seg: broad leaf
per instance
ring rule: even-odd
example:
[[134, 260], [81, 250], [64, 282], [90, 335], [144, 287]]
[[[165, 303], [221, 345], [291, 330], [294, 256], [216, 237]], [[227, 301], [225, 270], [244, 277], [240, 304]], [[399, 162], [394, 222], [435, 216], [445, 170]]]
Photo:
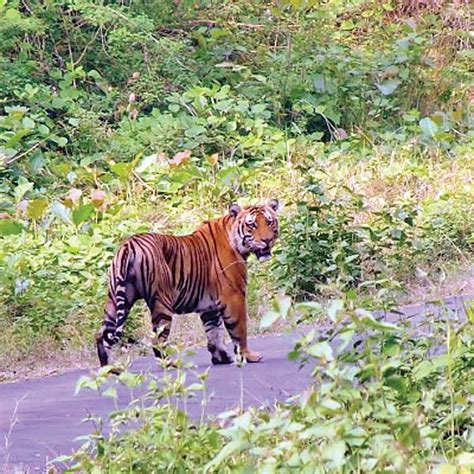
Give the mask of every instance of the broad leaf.
[[386, 96], [391, 95], [398, 87], [401, 83], [401, 81], [392, 79], [391, 80], [383, 81], [385, 82], [376, 84], [376, 86], [383, 95]]
[[32, 200], [28, 202], [27, 210], [27, 214], [31, 219], [35, 220], [39, 220], [43, 215], [48, 205], [48, 200], [43, 198], [38, 199]]
[[18, 235], [19, 234], [24, 230], [24, 227], [18, 221], [11, 219], [3, 219], [1, 220], [0, 221], [0, 236]]
[[438, 127], [435, 122], [428, 117], [424, 117], [426, 118], [421, 119], [419, 123], [420, 126], [424, 135], [426, 136], [433, 137], [436, 132], [438, 131]]
[[261, 320], [260, 324], [260, 328], [262, 329], [267, 328], [270, 326], [280, 318], [280, 314], [277, 312], [271, 310], [264, 314], [264, 315]]
[[92, 204], [87, 204], [79, 207], [74, 210], [72, 214], [72, 219], [75, 225], [77, 226], [86, 221], [91, 217], [94, 212], [95, 208], [96, 207]]

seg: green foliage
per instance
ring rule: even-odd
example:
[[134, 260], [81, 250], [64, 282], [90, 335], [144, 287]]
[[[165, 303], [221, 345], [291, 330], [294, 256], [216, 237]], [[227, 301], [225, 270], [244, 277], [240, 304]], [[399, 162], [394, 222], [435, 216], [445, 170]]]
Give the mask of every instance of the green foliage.
[[[151, 228], [165, 232], [189, 232], [202, 219], [220, 214], [235, 199], [249, 202], [277, 194], [286, 207], [282, 215], [282, 236], [271, 271], [251, 269], [266, 289], [277, 285], [305, 299], [329, 286], [367, 291], [366, 281], [409, 280], [421, 267], [441, 271], [445, 262], [468, 262], [473, 250], [472, 135], [468, 128], [469, 45], [467, 8], [406, 12], [391, 3], [362, 2], [266, 1], [203, 2], [164, 0], [121, 2], [83, 0], [44, 2], [14, 0], [0, 3], [0, 312], [2, 357], [31, 343], [53, 333], [59, 345], [70, 338], [87, 348], [100, 318], [107, 266], [119, 241], [130, 233]], [[254, 286], [251, 310], [260, 310], [263, 290]]]
[[316, 293], [318, 283], [325, 283], [329, 280], [336, 278], [342, 286], [352, 285], [360, 279], [361, 273], [360, 259], [361, 250], [358, 246], [362, 239], [353, 223], [354, 213], [361, 205], [360, 199], [351, 197], [345, 201], [339, 201], [331, 199], [324, 194], [320, 183], [315, 182], [308, 169], [303, 171], [310, 176], [305, 187], [304, 200], [298, 202], [295, 211], [295, 215], [283, 223], [282, 239], [284, 243], [277, 254], [273, 267], [282, 286], [292, 290], [297, 296], [307, 297]]
[[[167, 372], [158, 380], [153, 375], [122, 373], [116, 382], [110, 382], [104, 369], [96, 379], [82, 378], [78, 383], [78, 389], [92, 389], [116, 398], [116, 386], [125, 385], [131, 388], [146, 382], [150, 393], [110, 416], [108, 434], [101, 429], [87, 438], [82, 448], [71, 457], [61, 456], [61, 460], [73, 461], [75, 469], [88, 471], [96, 469], [118, 472], [128, 471], [131, 465], [136, 472], [156, 470], [220, 472], [233, 471], [273, 472], [291, 470], [306, 472], [445, 472], [448, 468], [467, 473], [472, 465], [472, 423], [469, 402], [471, 381], [466, 375], [472, 371], [472, 333], [466, 325], [454, 329], [446, 320], [431, 321], [434, 329], [429, 335], [412, 336], [419, 328], [410, 328], [381, 322], [369, 311], [359, 306], [350, 292], [343, 299], [331, 301], [324, 307], [314, 302], [292, 306], [288, 297], [282, 296], [274, 300], [278, 317], [305, 319], [324, 316], [325, 332], [311, 330], [298, 342], [289, 356], [313, 367], [312, 382], [306, 391], [290, 402], [277, 404], [272, 411], [251, 409], [242, 413], [228, 412], [218, 416], [224, 426], [190, 420], [179, 408], [187, 398], [205, 389], [206, 373], [199, 375], [197, 383], [189, 384], [181, 361], [174, 377]], [[175, 398], [171, 404], [167, 399], [171, 393]]]

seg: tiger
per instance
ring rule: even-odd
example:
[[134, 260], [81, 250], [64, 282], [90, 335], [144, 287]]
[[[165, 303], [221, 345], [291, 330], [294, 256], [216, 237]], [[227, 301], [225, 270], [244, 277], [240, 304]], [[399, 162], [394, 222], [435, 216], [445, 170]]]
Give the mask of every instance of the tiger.
[[144, 299], [151, 313], [151, 320], [154, 333], [153, 350], [157, 357], [166, 358], [160, 348], [165, 347], [171, 328], [173, 316], [177, 314], [198, 313], [205, 331], [212, 364], [229, 364], [234, 362], [234, 357], [227, 351], [225, 341], [226, 329], [234, 347], [234, 353], [239, 353], [249, 363], [259, 363], [263, 358], [261, 354], [249, 348], [247, 338], [247, 258], [253, 253], [260, 262], [271, 259], [272, 248], [279, 235], [279, 222], [278, 218], [279, 202], [276, 198], [264, 203], [243, 208], [237, 203], [230, 204], [227, 215], [203, 222], [191, 235], [179, 236], [151, 232], [133, 235], [122, 243], [115, 255], [109, 270], [108, 293], [103, 324], [96, 338], [97, 351], [101, 367], [108, 365], [111, 347], [120, 341], [128, 314], [137, 300]]

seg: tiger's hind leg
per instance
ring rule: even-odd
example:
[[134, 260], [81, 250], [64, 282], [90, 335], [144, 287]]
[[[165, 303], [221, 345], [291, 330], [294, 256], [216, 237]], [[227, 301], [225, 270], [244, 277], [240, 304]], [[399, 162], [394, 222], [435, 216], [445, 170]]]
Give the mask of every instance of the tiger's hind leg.
[[217, 309], [201, 313], [200, 316], [202, 322], [205, 330], [208, 342], [207, 347], [211, 355], [211, 362], [216, 365], [221, 364], [229, 364], [233, 362], [232, 356], [228, 354], [225, 345], [225, 338], [224, 327], [221, 310]]
[[147, 304], [150, 310], [153, 330], [156, 335], [154, 340], [153, 349], [155, 356], [159, 358], [165, 358], [165, 357], [160, 347], [163, 348], [167, 341], [170, 334], [173, 316], [172, 305], [163, 299], [159, 299], [154, 297], [147, 301]]
[[109, 295], [105, 310], [104, 321], [102, 326], [96, 339], [97, 351], [101, 366], [108, 365], [110, 352], [111, 348], [118, 343], [123, 333], [123, 329], [126, 319], [136, 298], [127, 297], [125, 289], [122, 285], [114, 293], [109, 290]]

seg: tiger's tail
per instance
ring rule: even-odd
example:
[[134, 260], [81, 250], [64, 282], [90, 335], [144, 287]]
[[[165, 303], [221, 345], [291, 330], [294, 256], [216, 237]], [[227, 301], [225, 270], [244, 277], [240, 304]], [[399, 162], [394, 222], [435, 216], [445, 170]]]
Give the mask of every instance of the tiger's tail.
[[107, 365], [109, 360], [109, 354], [110, 348], [118, 342], [123, 333], [123, 327], [130, 310], [132, 302], [127, 301], [127, 281], [133, 257], [133, 252], [127, 242], [118, 251], [112, 263], [109, 274], [109, 289], [103, 324], [96, 339], [98, 355], [100, 360], [101, 366]]

